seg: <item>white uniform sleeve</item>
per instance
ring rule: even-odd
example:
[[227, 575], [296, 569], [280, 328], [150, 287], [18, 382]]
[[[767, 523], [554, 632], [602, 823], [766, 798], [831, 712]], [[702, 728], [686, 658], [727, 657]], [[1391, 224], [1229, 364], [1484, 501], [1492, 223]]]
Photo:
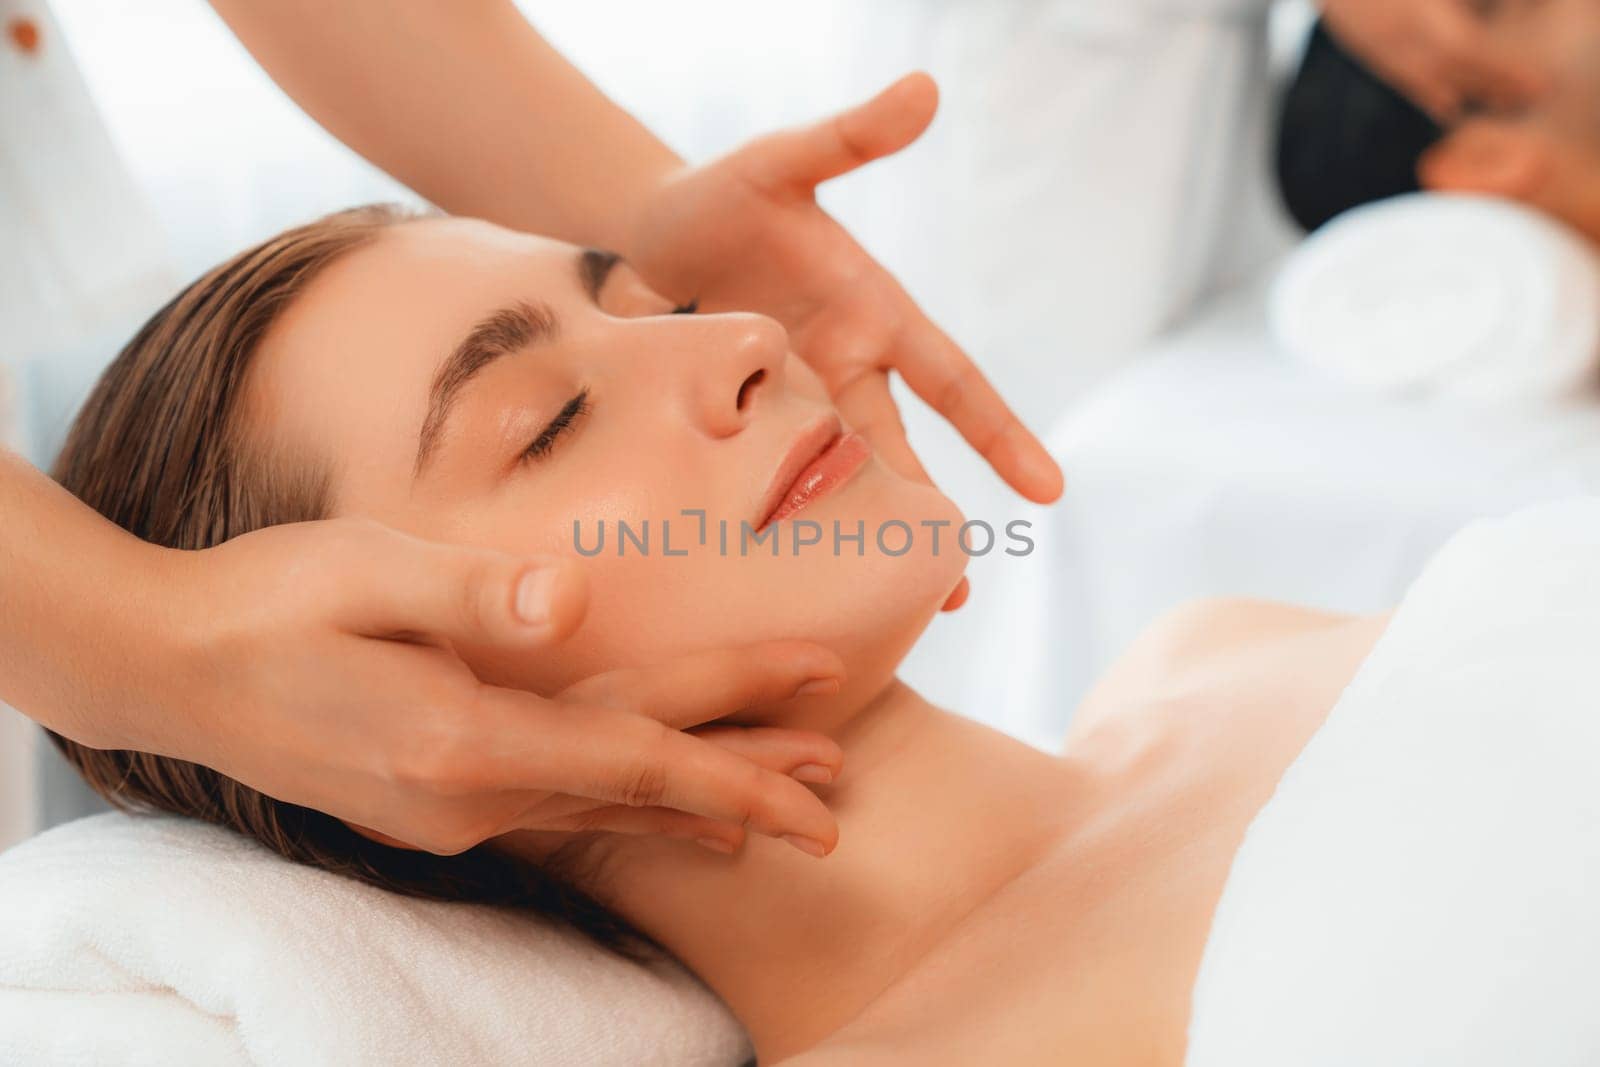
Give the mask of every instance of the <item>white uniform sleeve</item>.
[[1054, 417], [1073, 396], [1132, 354], [1216, 287], [1261, 264], [1288, 244], [1266, 162], [1275, 85], [1269, 64], [1267, 0], [996, 0], [938, 5], [935, 72], [943, 86], [946, 211], [939, 223], [960, 233], [961, 335], [1036, 422]]

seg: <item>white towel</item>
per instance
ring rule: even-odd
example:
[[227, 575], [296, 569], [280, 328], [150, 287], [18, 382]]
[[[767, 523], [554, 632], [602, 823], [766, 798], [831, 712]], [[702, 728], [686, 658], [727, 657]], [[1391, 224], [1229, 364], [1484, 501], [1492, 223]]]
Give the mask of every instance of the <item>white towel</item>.
[[0, 855], [0, 1064], [11, 1065], [353, 1065], [708, 1065], [736, 1067], [750, 1057], [749, 1041], [723, 1004], [682, 968], [636, 966], [515, 912], [408, 899], [286, 861], [231, 833], [188, 820], [110, 814], [59, 827]]
[[1445, 548], [1413, 587], [1371, 656], [1248, 831], [1221, 898], [1195, 989], [1188, 1061], [1189, 1067], [1509, 1067], [1591, 1067], [1600, 1062], [1600, 521], [1600, 499], [1587, 497], [1473, 525]]
[[1272, 326], [1286, 353], [1343, 381], [1380, 390], [1484, 404], [1538, 402], [1592, 390], [1600, 367], [1600, 254], [1578, 233], [1530, 208], [1498, 198], [1423, 193], [1397, 197], [1349, 211], [1308, 238], [1286, 261], [1271, 297]]

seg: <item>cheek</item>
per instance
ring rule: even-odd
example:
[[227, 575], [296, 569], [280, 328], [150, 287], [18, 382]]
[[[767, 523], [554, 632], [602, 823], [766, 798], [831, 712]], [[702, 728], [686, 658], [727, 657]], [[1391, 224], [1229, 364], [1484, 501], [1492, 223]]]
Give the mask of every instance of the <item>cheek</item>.
[[468, 662], [485, 681], [551, 694], [577, 681], [609, 670], [646, 665], [729, 642], [703, 623], [706, 614], [739, 598], [738, 576], [716, 552], [713, 533], [709, 549], [698, 546], [699, 522], [680, 513], [685, 506], [699, 506], [714, 515], [719, 509], [712, 500], [692, 500], [685, 485], [704, 482], [684, 457], [658, 447], [643, 455], [630, 446], [619, 461], [597, 449], [583, 463], [514, 488], [493, 507], [459, 520], [449, 539], [525, 556], [553, 556], [578, 560], [588, 589], [587, 609], [578, 630], [557, 646], [530, 656], [478, 648]]
[[[802, 513], [821, 528], [822, 543], [796, 545], [797, 524], [779, 524], [780, 541], [741, 546], [738, 522], [719, 529], [714, 505], [709, 523], [682, 516], [682, 480], [668, 462], [635, 458], [627, 464], [628, 481], [601, 479], [592, 463], [583, 474], [591, 485], [629, 485], [597, 493], [546, 480], [539, 493], [567, 501], [559, 510], [543, 507], [538, 495], [510, 497], [500, 511], [479, 517], [470, 540], [511, 552], [578, 557], [588, 582], [588, 610], [578, 630], [559, 646], [533, 655], [480, 651], [468, 660], [484, 680], [549, 693], [604, 671], [663, 663], [689, 654], [777, 639], [813, 640], [843, 655], [853, 677], [891, 672], [957, 583], [968, 561], [955, 538], [963, 516], [950, 500], [931, 487], [899, 478], [874, 460], [851, 484]], [[862, 543], [832, 537], [835, 521], [846, 535], [862, 530]], [[618, 535], [623, 523], [635, 534], [627, 540]]]
[[[592, 597], [584, 627], [561, 653], [574, 676], [618, 667], [659, 663], [688, 654], [768, 640], [796, 639], [816, 641], [844, 656], [853, 678], [891, 673], [961, 578], [967, 559], [955, 540], [963, 516], [950, 500], [931, 487], [905, 481], [880, 469], [831, 508], [817, 507], [815, 520], [823, 530], [821, 544], [795, 545], [795, 535], [808, 540], [816, 530], [779, 525], [780, 540], [741, 548], [737, 527], [729, 526], [725, 552], [715, 523], [708, 528], [707, 546], [698, 545], [698, 524], [670, 525], [671, 548], [687, 555], [666, 557], [659, 527], [652, 529], [651, 555], [639, 556], [630, 543], [623, 559], [609, 539], [604, 553], [587, 562]], [[833, 521], [847, 534], [863, 525], [863, 544], [832, 538]], [[881, 546], [876, 534], [887, 520], [905, 524], [885, 531]], [[927, 523], [942, 524], [936, 543]]]

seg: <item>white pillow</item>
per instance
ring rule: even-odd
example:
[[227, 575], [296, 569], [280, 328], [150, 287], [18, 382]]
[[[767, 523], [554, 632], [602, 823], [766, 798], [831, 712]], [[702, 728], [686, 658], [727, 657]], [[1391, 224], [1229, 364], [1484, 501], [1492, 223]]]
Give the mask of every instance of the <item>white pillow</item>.
[[747, 1037], [720, 1000], [676, 964], [647, 968], [607, 954], [575, 934], [512, 911], [409, 899], [287, 861], [230, 832], [185, 819], [107, 814], [59, 827], [0, 855], [0, 1063], [342, 1065], [369, 1063], [627, 1065], [737, 1067], [752, 1057]]
[[1600, 255], [1582, 235], [1529, 207], [1495, 198], [1421, 193], [1392, 198], [1349, 211], [1307, 238], [1285, 262], [1271, 297], [1271, 321], [1278, 342], [1291, 356], [1345, 382], [1374, 389], [1487, 404], [1550, 400], [1591, 390], [1600, 367]]

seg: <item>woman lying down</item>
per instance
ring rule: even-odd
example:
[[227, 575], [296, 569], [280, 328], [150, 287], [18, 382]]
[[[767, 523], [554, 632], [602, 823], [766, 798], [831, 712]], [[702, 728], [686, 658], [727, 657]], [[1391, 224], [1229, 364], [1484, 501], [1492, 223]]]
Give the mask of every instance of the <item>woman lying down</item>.
[[[891, 474], [845, 426], [773, 320], [673, 306], [617, 258], [473, 221], [364, 208], [288, 232], [212, 271], [163, 309], [118, 358], [80, 416], [58, 469], [67, 488], [128, 530], [175, 547], [200, 548], [263, 526], [333, 516], [367, 516], [423, 536], [534, 554], [593, 548], [599, 526], [657, 527], [649, 552], [607, 546], [587, 563], [596, 607], [558, 655], [527, 663], [461, 650], [484, 679], [550, 693], [603, 671], [766, 638], [814, 641], [843, 658], [844, 680], [728, 721], [816, 729], [837, 740], [844, 757], [814, 788], [838, 816], [839, 839], [795, 846], [756, 835], [734, 856], [664, 837], [611, 834], [514, 833], [458, 857], [415, 853], [170, 759], [61, 745], [89, 780], [114, 800], [217, 821], [294, 858], [419, 895], [526, 905], [626, 953], [670, 952], [721, 995], [751, 1035], [762, 1064], [1241, 1063], [1240, 1049], [1268, 1050], [1267, 1062], [1505, 1062], [1493, 1041], [1545, 1038], [1593, 1063], [1600, 1047], [1567, 1030], [1527, 939], [1592, 953], [1594, 938], [1537, 870], [1518, 881], [1540, 905], [1492, 904], [1493, 876], [1460, 884], [1448, 838], [1491, 872], [1539, 859], [1566, 819], [1593, 819], [1595, 795], [1553, 808], [1543, 828], [1496, 836], [1495, 812], [1516, 811], [1518, 788], [1551, 791], [1569, 778], [1521, 749], [1537, 739], [1592, 777], [1594, 733], [1538, 719], [1525, 676], [1508, 704], [1487, 665], [1535, 615], [1574, 602], [1567, 577], [1503, 605], [1492, 641], [1439, 605], [1492, 570], [1463, 548], [1441, 560], [1392, 623], [1412, 635], [1385, 661], [1390, 618], [1352, 618], [1263, 603], [1213, 603], [1177, 612], [1141, 637], [1077, 713], [1062, 757], [1051, 756], [928, 703], [895, 678], [896, 667], [961, 578], [964, 555], [921, 536], [899, 557], [875, 550], [873, 529], [962, 519], [939, 491]], [[869, 530], [863, 550], [718, 547], [717, 523], [795, 529], [800, 519]], [[1473, 1003], [1461, 983], [1504, 973], [1504, 997]], [[667, 555], [659, 524], [703, 508], [710, 536], [681, 520]], [[1383, 685], [1401, 685], [1412, 670], [1413, 697], [1375, 717]], [[1407, 918], [1342, 917], [1351, 902], [1378, 910], [1404, 900]], [[1470, 680], [1442, 700], [1421, 699], [1425, 681]], [[1346, 807], [1322, 786], [1338, 776], [1361, 783]], [[1432, 952], [1438, 944], [1476, 953], [1470, 969]], [[1313, 1041], [1284, 1059], [1269, 1051], [1278, 1039]], [[1438, 939], [1406, 942], [1432, 916]], [[1278, 891], [1270, 873], [1312, 883]], [[1483, 1025], [1514, 1008], [1505, 1034]], [[1446, 712], [1473, 728], [1425, 719]], [[1479, 779], [1482, 758], [1504, 771]]]

